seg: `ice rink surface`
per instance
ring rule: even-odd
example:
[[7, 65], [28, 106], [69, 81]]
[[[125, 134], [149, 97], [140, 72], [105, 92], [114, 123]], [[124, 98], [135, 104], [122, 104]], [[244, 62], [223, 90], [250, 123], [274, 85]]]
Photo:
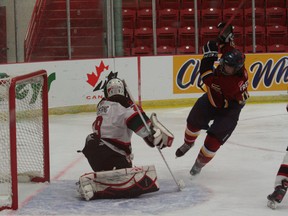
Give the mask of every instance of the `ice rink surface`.
[[83, 173], [91, 171], [87, 161], [82, 154], [75, 151], [83, 148], [86, 136], [91, 132], [91, 126], [96, 113], [85, 113], [69, 115], [50, 116], [50, 142], [51, 184], [19, 184], [19, 209], [15, 211], [7, 210], [0, 212], [0, 215], [94, 215], [112, 216], [121, 215], [153, 215], [170, 216], [175, 215], [228, 216], [264, 216], [277, 215], [288, 216], [288, 194], [275, 211], [266, 207], [267, 195], [273, 191], [275, 176], [283, 159], [288, 142], [288, 114], [285, 108], [287, 104], [281, 103], [275, 104], [247, 104], [241, 114], [237, 128], [229, 139], [219, 150], [214, 158], [202, 171], [198, 176], [191, 178], [189, 171], [203, 143], [206, 134], [203, 130], [194, 147], [183, 157], [175, 159], [175, 152], [178, 147], [183, 144], [183, 138], [187, 116], [191, 107], [184, 108], [145, 110], [148, 115], [156, 111], [159, 120], [174, 134], [175, 138], [172, 148], [167, 148], [162, 151], [173, 173], [178, 180], [183, 180], [186, 185], [183, 191], [179, 191], [158, 151], [147, 146], [141, 138], [134, 134], [132, 140], [132, 144], [134, 155], [134, 165], [138, 166], [155, 164], [161, 190], [154, 193], [143, 195], [135, 199], [81, 201], [77, 193], [75, 184]]

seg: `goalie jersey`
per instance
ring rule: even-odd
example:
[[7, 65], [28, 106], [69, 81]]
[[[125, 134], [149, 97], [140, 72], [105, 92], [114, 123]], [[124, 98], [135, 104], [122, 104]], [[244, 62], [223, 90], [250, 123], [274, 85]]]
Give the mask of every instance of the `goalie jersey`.
[[[113, 150], [121, 154], [126, 156], [131, 154], [132, 150], [131, 143], [131, 139], [133, 132], [134, 132], [142, 138], [147, 137], [149, 133], [135, 107], [136, 105], [132, 103], [130, 99], [121, 95], [116, 95], [109, 98], [110, 99], [105, 98], [98, 104], [97, 109], [97, 116], [95, 120], [92, 125], [93, 132], [95, 133], [102, 143], [106, 145]], [[147, 124], [150, 125], [150, 120], [142, 109], [139, 106], [139, 110], [140, 110]]]

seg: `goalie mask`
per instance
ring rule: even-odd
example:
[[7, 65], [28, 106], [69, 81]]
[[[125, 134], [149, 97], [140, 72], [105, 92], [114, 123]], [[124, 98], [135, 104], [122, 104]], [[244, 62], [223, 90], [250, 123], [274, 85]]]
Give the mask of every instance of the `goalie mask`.
[[117, 78], [112, 78], [114, 79], [109, 80], [104, 88], [104, 94], [106, 98], [112, 97], [112, 96], [116, 95], [120, 95], [125, 96], [126, 94], [126, 92], [124, 84], [121, 80]]

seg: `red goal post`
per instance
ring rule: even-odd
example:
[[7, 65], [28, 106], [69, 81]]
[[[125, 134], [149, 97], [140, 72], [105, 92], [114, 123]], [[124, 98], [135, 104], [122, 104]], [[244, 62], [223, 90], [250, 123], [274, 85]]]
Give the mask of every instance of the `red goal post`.
[[44, 69], [31, 73], [0, 79], [0, 164], [0, 210], [7, 209], [18, 209], [18, 182], [50, 182], [49, 149], [48, 107], [48, 84], [47, 73]]

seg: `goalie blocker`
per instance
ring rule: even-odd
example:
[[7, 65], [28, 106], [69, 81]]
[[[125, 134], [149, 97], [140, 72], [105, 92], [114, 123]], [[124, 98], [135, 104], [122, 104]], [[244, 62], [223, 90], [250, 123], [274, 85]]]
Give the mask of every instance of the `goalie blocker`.
[[142, 194], [148, 193], [155, 192], [159, 190], [159, 186], [157, 180], [157, 176], [156, 171], [154, 165], [149, 165], [151, 166], [147, 166], [128, 168], [108, 171], [96, 172], [88, 173], [81, 176], [78, 183], [79, 186], [78, 191], [81, 197], [88, 201], [96, 199], [108, 199], [127, 198], [131, 198], [139, 196]]

